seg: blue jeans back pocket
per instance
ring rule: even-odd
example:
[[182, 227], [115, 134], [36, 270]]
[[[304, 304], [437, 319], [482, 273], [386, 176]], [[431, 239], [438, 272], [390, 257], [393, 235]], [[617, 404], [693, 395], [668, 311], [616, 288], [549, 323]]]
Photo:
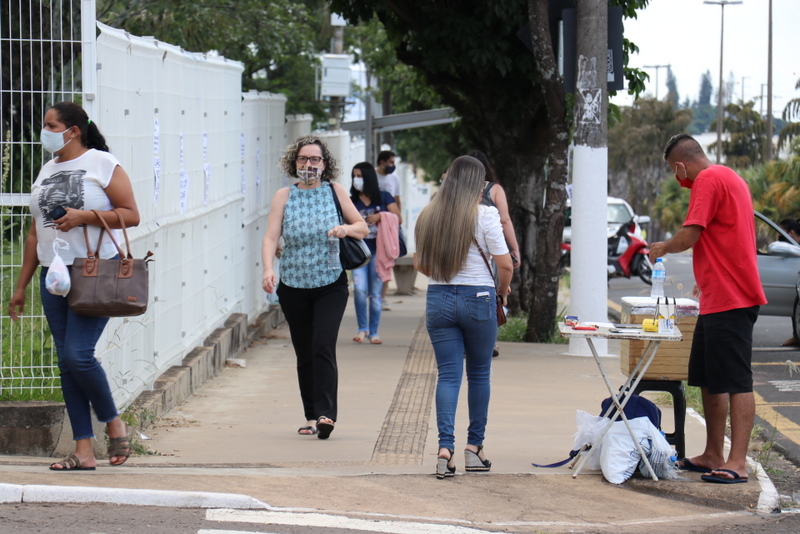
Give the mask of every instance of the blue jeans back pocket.
[[493, 300], [490, 295], [481, 296], [479, 297], [472, 294], [462, 296], [466, 307], [468, 316], [471, 321], [478, 323], [483, 323], [491, 319], [492, 313]]

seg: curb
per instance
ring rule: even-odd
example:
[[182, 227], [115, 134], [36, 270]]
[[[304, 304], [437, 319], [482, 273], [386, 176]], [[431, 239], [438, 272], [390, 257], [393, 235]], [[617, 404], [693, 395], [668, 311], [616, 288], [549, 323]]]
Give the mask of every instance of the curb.
[[186, 492], [155, 490], [63, 486], [27, 485], [0, 484], [0, 503], [21, 503], [25, 502], [48, 503], [101, 503], [123, 505], [154, 506], [177, 508], [219, 508], [257, 510], [270, 509], [269, 505], [247, 495], [206, 492]]

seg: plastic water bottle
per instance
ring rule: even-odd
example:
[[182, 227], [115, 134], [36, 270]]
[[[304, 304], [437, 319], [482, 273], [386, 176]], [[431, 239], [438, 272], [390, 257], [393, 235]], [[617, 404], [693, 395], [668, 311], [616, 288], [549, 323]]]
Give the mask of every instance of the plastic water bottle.
[[665, 297], [664, 288], [666, 273], [664, 264], [662, 258], [658, 258], [652, 270], [652, 280], [651, 297], [656, 298]]
[[334, 269], [341, 270], [342, 266], [340, 258], [339, 249], [340, 244], [339, 242], [339, 238], [335, 236], [329, 236], [327, 240], [327, 265], [328, 269]]

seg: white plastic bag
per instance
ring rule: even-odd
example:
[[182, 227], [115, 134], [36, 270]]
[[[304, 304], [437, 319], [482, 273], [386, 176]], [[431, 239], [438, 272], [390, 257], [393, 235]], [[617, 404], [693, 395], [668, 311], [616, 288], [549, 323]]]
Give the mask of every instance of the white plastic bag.
[[[611, 483], [620, 484], [630, 478], [638, 467], [643, 476], [649, 477], [650, 473], [643, 461], [634, 442], [623, 421], [615, 421], [608, 432], [604, 437], [600, 454], [601, 466], [604, 477]], [[664, 436], [650, 421], [647, 417], [640, 417], [629, 420], [630, 425], [651, 465], [657, 477], [667, 479], [674, 479], [678, 477], [674, 462], [670, 457], [674, 454], [671, 447]]]
[[46, 288], [51, 294], [64, 296], [69, 293], [71, 286], [71, 282], [69, 272], [63, 260], [59, 254], [59, 248], [69, 250], [69, 243], [57, 237], [54, 241], [53, 246], [55, 257], [48, 270], [46, 277]]
[[572, 450], [580, 450], [586, 445], [591, 445], [593, 452], [586, 451], [581, 454], [586, 455], [590, 455], [586, 461], [585, 468], [591, 470], [598, 470], [601, 468], [600, 463], [600, 455], [602, 447], [602, 443], [597, 439], [605, 428], [609, 421], [607, 418], [593, 415], [581, 410], [576, 410], [576, 425], [578, 430], [574, 438]]

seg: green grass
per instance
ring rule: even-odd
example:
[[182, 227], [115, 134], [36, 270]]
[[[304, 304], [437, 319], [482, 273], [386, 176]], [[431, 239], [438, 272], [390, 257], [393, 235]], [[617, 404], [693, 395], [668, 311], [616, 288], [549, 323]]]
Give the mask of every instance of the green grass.
[[[507, 342], [525, 342], [525, 336], [528, 319], [528, 314], [519, 314], [519, 315], [507, 317], [507, 323], [498, 329], [498, 333], [497, 340]], [[555, 319], [552, 332], [550, 338], [545, 342], [553, 344], [564, 344], [568, 343], [568, 339], [562, 337], [559, 333], [557, 323], [564, 320], [563, 319], [566, 312], [563, 308], [557, 315]]]
[[[43, 315], [38, 280], [38, 271], [28, 287], [24, 316], [17, 321], [13, 321], [7, 315], [7, 306], [16, 284], [21, 260], [20, 253], [4, 254], [0, 260], [0, 286], [2, 290], [0, 297], [3, 309], [0, 313], [0, 401], [17, 401], [38, 400], [61, 401], [62, 397], [56, 359], [49, 328]], [[6, 250], [12, 248], [5, 241], [2, 248]]]
[[[699, 387], [691, 386], [687, 385], [686, 381], [682, 381], [685, 391], [686, 404], [687, 408], [692, 408], [698, 412], [702, 416], [704, 415], [701, 391]], [[673, 399], [671, 394], [666, 392], [660, 392], [658, 393], [653, 393], [653, 401], [660, 406], [673, 406]]]

